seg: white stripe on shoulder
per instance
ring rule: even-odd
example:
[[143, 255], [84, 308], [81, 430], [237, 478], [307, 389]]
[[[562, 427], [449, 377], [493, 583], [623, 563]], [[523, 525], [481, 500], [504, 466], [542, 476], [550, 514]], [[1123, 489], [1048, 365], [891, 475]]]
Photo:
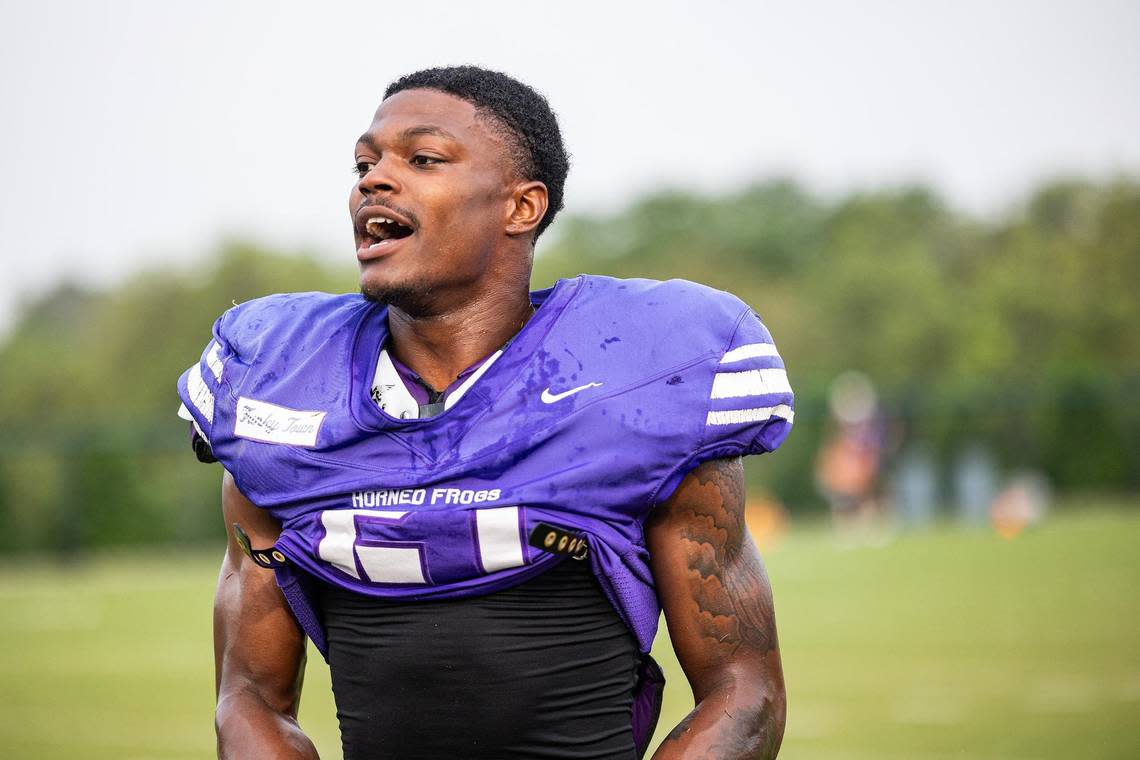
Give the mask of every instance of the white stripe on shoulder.
[[706, 425], [722, 425], [739, 424], [763, 421], [775, 417], [787, 420], [789, 423], [793, 421], [794, 413], [790, 406], [783, 404], [775, 406], [749, 409], [720, 411], [709, 411]]
[[190, 421], [200, 437], [204, 440], [209, 441], [208, 437], [185, 405], [181, 403], [178, 412], [178, 417], [186, 421]]
[[712, 399], [730, 398], [783, 393], [792, 393], [785, 370], [780, 368], [767, 369], [717, 373], [714, 377], [711, 395]]
[[212, 424], [213, 420], [215, 397], [203, 380], [199, 363], [190, 368], [187, 380], [187, 387], [192, 403], [207, 420]]
[[779, 356], [774, 344], [768, 343], [754, 343], [740, 346], [730, 350], [725, 353], [720, 362], [722, 364], [732, 363], [752, 358]]
[[215, 341], [211, 341], [211, 346], [206, 356], [206, 362], [214, 377], [217, 382], [221, 382], [223, 367], [223, 363], [220, 357], [221, 346]]

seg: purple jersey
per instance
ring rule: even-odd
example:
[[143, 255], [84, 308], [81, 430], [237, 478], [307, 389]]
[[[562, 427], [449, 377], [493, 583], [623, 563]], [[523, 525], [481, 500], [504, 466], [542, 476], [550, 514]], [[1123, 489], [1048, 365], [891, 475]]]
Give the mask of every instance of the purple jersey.
[[587, 539], [589, 560], [599, 583], [644, 653], [650, 649], [660, 615], [642, 529], [652, 507], [670, 496], [684, 475], [705, 460], [772, 451], [790, 432], [793, 401], [783, 364], [766, 329], [748, 306], [729, 294], [685, 281], [622, 280], [584, 275], [531, 295], [538, 311], [496, 360], [482, 368], [463, 396], [435, 417], [403, 420], [382, 412], [370, 396], [379, 355], [388, 338], [386, 309], [357, 296], [307, 293], [270, 296], [236, 306], [219, 318], [201, 360], [179, 378], [178, 392], [201, 432], [246, 497], [282, 522], [277, 579], [302, 626], [327, 657], [324, 637], [307, 589], [311, 576], [362, 594], [409, 600], [483, 594], [521, 583], [565, 558], [555, 550], [532, 546], [527, 539], [540, 523]]

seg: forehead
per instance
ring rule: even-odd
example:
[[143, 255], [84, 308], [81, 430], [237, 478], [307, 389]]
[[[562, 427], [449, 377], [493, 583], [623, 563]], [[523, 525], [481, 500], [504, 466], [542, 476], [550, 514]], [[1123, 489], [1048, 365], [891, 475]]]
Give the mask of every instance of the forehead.
[[474, 105], [460, 98], [440, 91], [425, 89], [412, 89], [399, 92], [386, 99], [380, 104], [366, 133], [375, 140], [397, 135], [411, 129], [426, 127], [436, 127], [452, 135], [460, 142], [474, 147], [483, 143], [490, 144], [498, 141]]

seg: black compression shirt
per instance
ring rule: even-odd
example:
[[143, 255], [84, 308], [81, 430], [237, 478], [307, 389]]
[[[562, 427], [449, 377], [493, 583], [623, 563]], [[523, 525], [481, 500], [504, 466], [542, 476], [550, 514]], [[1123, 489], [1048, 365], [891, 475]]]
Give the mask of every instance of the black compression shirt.
[[586, 562], [567, 560], [549, 571], [514, 588], [479, 597], [434, 601], [394, 602], [364, 596], [331, 586], [322, 586], [320, 605], [328, 633], [329, 658], [345, 760], [481, 760], [547, 759], [586, 760], [630, 760], [636, 757], [631, 722], [632, 695], [639, 658], [636, 642], [601, 591]]

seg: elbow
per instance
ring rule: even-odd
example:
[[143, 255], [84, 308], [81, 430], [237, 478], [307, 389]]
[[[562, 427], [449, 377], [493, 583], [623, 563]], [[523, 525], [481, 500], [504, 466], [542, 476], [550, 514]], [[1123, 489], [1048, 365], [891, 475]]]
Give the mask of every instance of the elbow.
[[246, 693], [231, 693], [219, 695], [215, 709], [214, 722], [219, 758], [229, 757], [228, 747], [239, 737], [254, 733], [257, 725], [264, 722], [272, 714], [267, 706], [259, 700]]
[[770, 752], [760, 756], [775, 758], [782, 743], [786, 723], [787, 711], [786, 695], [782, 683], [777, 693], [769, 701], [769, 712], [765, 734], [767, 738], [765, 743]]
[[786, 723], [787, 713], [786, 689], [781, 672], [778, 677], [768, 679], [757, 701], [757, 709], [753, 712], [759, 744], [758, 758], [775, 758], [781, 745]]
[[750, 750], [740, 753], [742, 757], [755, 758], [759, 760], [769, 760], [776, 757], [781, 746], [786, 724], [787, 712], [786, 691], [782, 675], [774, 676], [770, 673], [764, 673], [762, 677], [751, 677], [748, 682], [753, 687], [737, 690], [736, 708], [734, 716], [737, 727], [737, 735], [743, 738], [742, 747], [747, 746]]
[[738, 711], [735, 716], [736, 729], [733, 733], [740, 738], [738, 745], [741, 750], [737, 757], [759, 760], [772, 760], [776, 758], [782, 743], [786, 719], [786, 702], [782, 690], [777, 694], [768, 694], [760, 701]]
[[217, 755], [220, 760], [241, 759], [253, 757], [269, 757], [293, 760], [318, 760], [318, 754], [314, 745], [304, 734], [292, 715], [273, 708], [258, 695], [247, 691], [239, 691], [220, 696], [215, 711], [215, 727], [217, 743]]
[[270, 703], [263, 694], [251, 689], [240, 689], [220, 694], [215, 708], [214, 721], [219, 747], [226, 745], [235, 737], [255, 735], [268, 729], [295, 722], [294, 718], [286, 711]]

